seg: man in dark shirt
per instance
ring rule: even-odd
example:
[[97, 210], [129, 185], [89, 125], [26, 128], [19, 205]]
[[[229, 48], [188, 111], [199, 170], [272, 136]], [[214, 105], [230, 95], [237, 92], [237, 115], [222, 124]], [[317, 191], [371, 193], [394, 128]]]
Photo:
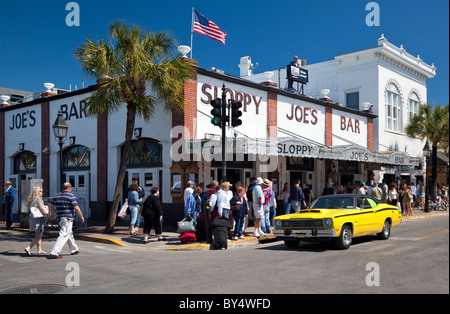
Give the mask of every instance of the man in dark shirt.
[[59, 255], [59, 254], [67, 241], [70, 249], [71, 255], [76, 255], [80, 253], [74, 239], [72, 229], [75, 216], [75, 212], [79, 215], [82, 223], [84, 223], [84, 217], [77, 203], [75, 196], [71, 193], [72, 187], [70, 183], [64, 183], [63, 187], [63, 191], [59, 193], [54, 197], [50, 206], [50, 219], [55, 219], [55, 214], [60, 226], [59, 236], [52, 250], [50, 257], [58, 259], [63, 257]]
[[326, 182], [326, 186], [323, 190], [322, 196], [323, 195], [330, 195], [334, 194], [334, 191], [332, 187], [331, 187], [329, 182]]
[[312, 200], [312, 194], [310, 189], [306, 183], [304, 181], [302, 184], [302, 189], [305, 197], [305, 201], [306, 205], [305, 208], [309, 206], [311, 204]]
[[299, 185], [300, 183], [300, 179], [296, 179], [295, 182], [294, 186], [291, 187], [290, 192], [291, 203], [292, 207], [294, 210], [296, 212], [301, 209], [301, 205], [305, 206], [306, 208], [305, 197], [302, 189]]

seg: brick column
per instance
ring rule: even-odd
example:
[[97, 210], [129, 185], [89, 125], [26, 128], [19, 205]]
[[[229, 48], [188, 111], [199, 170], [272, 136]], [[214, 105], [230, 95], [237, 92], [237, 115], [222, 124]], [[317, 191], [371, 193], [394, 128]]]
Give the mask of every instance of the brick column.
[[367, 129], [368, 127], [367, 134], [367, 147], [369, 150], [373, 150], [374, 149], [373, 132], [373, 118], [368, 118], [367, 121]]
[[50, 154], [42, 152], [45, 148], [50, 148], [50, 128], [51, 122], [50, 124], [49, 101], [45, 101], [41, 103], [41, 155], [41, 179], [43, 179], [43, 186], [44, 196], [50, 196], [50, 189], [49, 191], [50, 185], [49, 183], [50, 179]]
[[332, 136], [332, 108], [328, 108], [327, 106], [326, 110], [325, 115], [326, 113], [325, 122], [325, 133], [326, 131], [325, 138], [325, 145], [328, 146], [332, 146], [332, 141], [333, 143]]
[[[268, 133], [267, 133], [269, 138], [276, 138], [278, 137], [277, 132], [277, 94], [269, 90], [267, 98], [267, 104], [268, 102], [267, 111], [267, 121]], [[269, 81], [265, 82], [262, 82], [261, 85], [275, 88], [278, 86], [276, 83]]]
[[[197, 74], [195, 74], [193, 79], [185, 83], [184, 92], [185, 105], [184, 110], [184, 125], [188, 132], [188, 137], [185, 139], [196, 139], [197, 135]], [[197, 63], [195, 60], [187, 59], [187, 61], [197, 65]]]
[[[183, 140], [190, 139], [195, 139], [197, 136], [197, 75], [196, 73], [192, 79], [185, 83], [184, 90], [184, 112], [172, 112], [172, 127], [179, 126], [184, 126], [187, 133], [184, 134]], [[182, 169], [186, 170], [189, 165], [197, 162], [187, 161], [181, 161], [179, 162], [172, 162], [172, 166], [178, 164]], [[185, 191], [187, 179], [185, 173], [181, 180], [181, 191]], [[183, 203], [184, 201], [183, 197], [172, 197], [174, 203]], [[197, 66], [197, 61], [188, 58], [184, 58], [185, 62], [190, 62]], [[172, 138], [172, 144], [180, 140], [181, 136], [177, 138]], [[182, 150], [180, 146], [178, 153], [181, 154]]]

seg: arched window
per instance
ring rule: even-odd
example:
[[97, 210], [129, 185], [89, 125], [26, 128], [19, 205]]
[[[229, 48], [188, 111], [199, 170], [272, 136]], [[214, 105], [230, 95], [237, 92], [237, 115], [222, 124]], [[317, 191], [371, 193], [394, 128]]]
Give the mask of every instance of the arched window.
[[408, 123], [411, 121], [412, 117], [418, 113], [418, 108], [420, 103], [420, 99], [417, 93], [415, 92], [411, 92], [408, 99], [408, 106], [407, 111]]
[[394, 83], [390, 83], [387, 87], [385, 95], [386, 117], [386, 129], [394, 131], [402, 131], [401, 116], [401, 102], [400, 93], [398, 87]]
[[36, 173], [36, 156], [33, 152], [29, 151], [25, 151], [20, 153], [14, 157], [14, 172], [15, 174], [19, 174]]
[[142, 138], [138, 140], [131, 141], [130, 148], [129, 156], [127, 164], [127, 167], [133, 168], [150, 167], [162, 167], [162, 145], [156, 140], [148, 138]]
[[73, 170], [90, 170], [90, 151], [88, 147], [80, 145], [76, 145], [65, 149], [63, 152], [63, 169], [68, 171]]

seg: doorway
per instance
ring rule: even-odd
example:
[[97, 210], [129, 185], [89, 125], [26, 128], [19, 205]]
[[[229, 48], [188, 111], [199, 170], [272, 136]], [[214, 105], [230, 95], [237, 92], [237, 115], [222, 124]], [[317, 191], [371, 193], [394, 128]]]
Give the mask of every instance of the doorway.
[[66, 178], [65, 182], [69, 182], [72, 186], [72, 193], [77, 199], [78, 204], [82, 212], [84, 217], [86, 220], [90, 217], [90, 213], [89, 209], [90, 205], [90, 171], [65, 171], [65, 178]]
[[[142, 168], [140, 169], [132, 169], [128, 170], [128, 182], [126, 186], [124, 186], [124, 190], [127, 191], [128, 187], [132, 182], [133, 178], [137, 179], [139, 184], [143, 189], [145, 193], [145, 198], [149, 196], [150, 192], [153, 187], [157, 187], [161, 190], [159, 179], [159, 173], [158, 169], [154, 169], [148, 168], [144, 169]], [[126, 197], [128, 195], [123, 195]]]

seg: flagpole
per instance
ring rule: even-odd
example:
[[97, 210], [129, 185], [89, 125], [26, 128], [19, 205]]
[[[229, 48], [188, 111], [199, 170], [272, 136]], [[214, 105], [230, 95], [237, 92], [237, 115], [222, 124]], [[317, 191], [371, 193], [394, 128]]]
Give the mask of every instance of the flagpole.
[[191, 44], [190, 59], [192, 59], [193, 47], [193, 40], [194, 24], [194, 7], [192, 7], [192, 11], [191, 28]]

